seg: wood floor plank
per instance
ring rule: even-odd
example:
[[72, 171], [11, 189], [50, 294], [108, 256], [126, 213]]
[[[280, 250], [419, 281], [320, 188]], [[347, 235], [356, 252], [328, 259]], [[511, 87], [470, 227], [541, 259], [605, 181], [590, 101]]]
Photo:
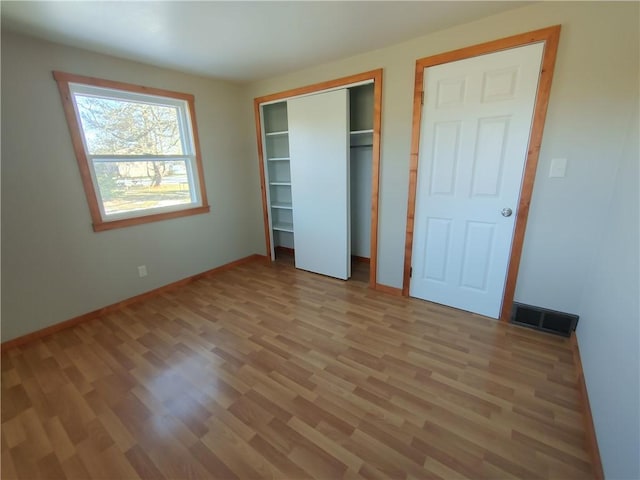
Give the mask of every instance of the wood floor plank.
[[39, 460], [37, 465], [39, 474], [38, 477], [44, 480], [65, 480], [67, 477], [57, 457], [54, 453], [50, 453], [44, 457]]
[[275, 478], [279, 479], [526, 478], [593, 478], [593, 471], [587, 448], [570, 341], [415, 299], [392, 296], [369, 289], [364, 281], [341, 281], [297, 270], [286, 260], [269, 265], [250, 263], [207, 277], [1, 354], [2, 478], [30, 479], [165, 478]]
[[142, 449], [139, 445], [135, 445], [125, 452], [125, 456], [139, 477], [144, 480], [162, 480], [166, 478], [153, 462], [148, 456], [144, 449]]
[[12, 480], [20, 478], [17, 472], [15, 467], [13, 458], [9, 449], [4, 449], [1, 454], [0, 462], [2, 473], [2, 479]]

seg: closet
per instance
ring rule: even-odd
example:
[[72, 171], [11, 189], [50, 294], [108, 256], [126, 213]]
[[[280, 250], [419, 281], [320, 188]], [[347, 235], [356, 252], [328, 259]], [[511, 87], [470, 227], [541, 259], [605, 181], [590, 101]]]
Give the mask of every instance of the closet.
[[272, 261], [284, 254], [294, 255], [296, 268], [347, 280], [351, 275], [352, 257], [363, 263], [370, 259], [373, 166], [374, 84], [372, 80], [354, 85], [259, 104], [264, 182], [270, 251]]

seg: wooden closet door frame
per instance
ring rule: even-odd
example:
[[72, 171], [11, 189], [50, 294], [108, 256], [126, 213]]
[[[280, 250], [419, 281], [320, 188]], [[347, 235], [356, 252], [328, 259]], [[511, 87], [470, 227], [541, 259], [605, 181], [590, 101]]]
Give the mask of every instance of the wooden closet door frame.
[[371, 225], [370, 234], [370, 264], [369, 287], [375, 289], [377, 281], [378, 227], [380, 155], [381, 116], [382, 96], [382, 69], [377, 69], [349, 76], [292, 89], [255, 98], [254, 103], [254, 108], [261, 188], [265, 239], [267, 256], [271, 259], [271, 238], [269, 226], [269, 207], [267, 203], [267, 193], [265, 179], [265, 165], [261, 113], [260, 108], [262, 104], [285, 100], [293, 97], [310, 94], [341, 87], [345, 87], [362, 82], [372, 81], [374, 85], [374, 91], [372, 165]]
[[556, 25], [541, 29], [419, 59], [416, 61], [412, 126], [408, 203], [405, 244], [405, 256], [402, 295], [409, 296], [410, 275], [411, 269], [418, 167], [420, 143], [424, 70], [429, 67], [465, 59], [540, 42], [544, 42], [544, 48], [541, 69], [528, 146], [512, 243], [500, 316], [500, 321], [508, 322], [513, 304], [516, 284], [530, 204], [539, 155], [558, 46], [561, 26]]

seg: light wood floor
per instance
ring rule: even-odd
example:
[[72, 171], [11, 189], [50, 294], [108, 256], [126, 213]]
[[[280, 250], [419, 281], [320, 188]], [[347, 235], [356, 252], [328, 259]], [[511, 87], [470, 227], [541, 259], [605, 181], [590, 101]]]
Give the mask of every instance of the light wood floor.
[[369, 290], [362, 281], [343, 282], [292, 269], [289, 265], [251, 263], [191, 284], [2, 354], [2, 478], [106, 479], [219, 478], [337, 479], [342, 478], [532, 478], [591, 478], [592, 468], [587, 454], [571, 351], [567, 340], [481, 318], [417, 300], [391, 296]]

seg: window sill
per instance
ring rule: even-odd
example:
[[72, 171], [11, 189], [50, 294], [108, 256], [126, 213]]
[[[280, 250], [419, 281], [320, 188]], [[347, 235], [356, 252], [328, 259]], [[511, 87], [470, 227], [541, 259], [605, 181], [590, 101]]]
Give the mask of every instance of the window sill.
[[148, 215], [132, 218], [96, 223], [93, 224], [93, 231], [98, 232], [132, 226], [159, 221], [176, 218], [194, 215], [208, 213], [210, 209], [209, 205], [187, 209], [162, 213]]

